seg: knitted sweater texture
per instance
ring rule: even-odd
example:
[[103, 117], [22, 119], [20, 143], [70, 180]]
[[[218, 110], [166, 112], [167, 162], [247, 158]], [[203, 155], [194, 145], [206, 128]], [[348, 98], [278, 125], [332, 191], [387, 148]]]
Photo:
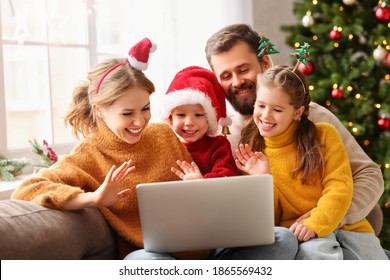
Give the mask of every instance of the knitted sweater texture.
[[[70, 154], [64, 156], [55, 164], [49, 168], [45, 169], [36, 177], [28, 179], [21, 184], [12, 194], [12, 198], [33, 201], [43, 206], [62, 210], [64, 204], [78, 194], [85, 192], [92, 192], [99, 188], [112, 165], [119, 166], [125, 161], [133, 160], [135, 167], [135, 171], [127, 176], [120, 189], [130, 188], [133, 192], [128, 196], [118, 201], [110, 207], [101, 207], [101, 212], [118, 236], [119, 254], [122, 258], [135, 249], [143, 248], [143, 241], [135, 188], [137, 184], [141, 183], [167, 181], [175, 181], [180, 179], [170, 171], [171, 166], [176, 166], [176, 160], [192, 161], [191, 156], [170, 128], [165, 124], [148, 124], [141, 137], [140, 141], [134, 144], [129, 144], [121, 140], [104, 125], [100, 125], [95, 135], [76, 146]], [[207, 257], [208, 251], [198, 251], [196, 252], [184, 252], [176, 255], [180, 258], [194, 259]]]
[[191, 154], [193, 159], [200, 169], [204, 178], [224, 177], [229, 176], [237, 176], [238, 174], [234, 159], [232, 153], [229, 141], [225, 137], [220, 135], [212, 137], [206, 135], [195, 142], [189, 142], [183, 143]]
[[[270, 162], [271, 172], [274, 178], [275, 192], [275, 221], [277, 225], [288, 227], [292, 225], [297, 218], [311, 210], [311, 215], [304, 220], [303, 224], [314, 230], [318, 237], [322, 237], [337, 229], [348, 209], [352, 198], [353, 188], [353, 183], [352, 176], [347, 154], [339, 135], [337, 131], [332, 125], [325, 123], [317, 123], [316, 125], [322, 148], [325, 165], [325, 173], [322, 180], [318, 179], [313, 183], [309, 185], [302, 185], [300, 175], [294, 180], [289, 172], [294, 167], [296, 151], [294, 141], [294, 135], [299, 122], [294, 122], [283, 134], [270, 138], [265, 138], [266, 147], [265, 152]], [[374, 232], [366, 218], [356, 223], [342, 226], [342, 229], [354, 231], [369, 232]]]

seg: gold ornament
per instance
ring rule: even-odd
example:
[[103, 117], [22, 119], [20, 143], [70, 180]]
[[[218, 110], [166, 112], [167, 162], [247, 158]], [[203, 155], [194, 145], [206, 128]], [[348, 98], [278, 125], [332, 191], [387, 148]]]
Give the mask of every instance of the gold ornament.
[[226, 138], [228, 134], [229, 136], [231, 134], [228, 126], [223, 126], [221, 132]]

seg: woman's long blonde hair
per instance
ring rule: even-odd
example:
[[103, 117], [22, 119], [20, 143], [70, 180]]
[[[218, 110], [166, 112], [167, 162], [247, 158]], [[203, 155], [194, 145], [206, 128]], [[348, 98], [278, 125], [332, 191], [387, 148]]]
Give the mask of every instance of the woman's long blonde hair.
[[[81, 136], [86, 138], [95, 132], [97, 125], [97, 116], [92, 108], [94, 103], [103, 108], [111, 105], [129, 89], [136, 87], [140, 87], [144, 88], [151, 94], [154, 92], [155, 88], [153, 83], [145, 76], [143, 72], [134, 68], [128, 64], [126, 58], [115, 58], [108, 59], [94, 67], [88, 74], [88, 81], [83, 81], [74, 88], [72, 101], [69, 111], [65, 117], [64, 121], [66, 125], [71, 125], [73, 134], [78, 140]], [[112, 70], [108, 70], [118, 64], [124, 64]], [[102, 82], [101, 77], [106, 74], [107, 74]], [[96, 91], [96, 88], [99, 83], [99, 92]]]
[[[309, 111], [309, 104], [311, 100], [307, 83], [304, 75], [298, 70], [292, 71], [293, 67], [281, 66], [274, 66], [259, 74], [257, 84], [259, 88], [262, 84], [271, 85], [283, 90], [289, 95], [291, 102], [295, 109], [299, 109], [303, 105], [304, 111], [299, 122], [299, 125], [295, 133], [296, 157], [295, 167], [291, 171], [292, 178], [296, 178], [300, 173], [302, 175], [301, 180], [303, 184], [309, 184], [314, 180], [318, 178], [322, 178], [324, 174], [324, 161], [322, 153], [322, 149], [316, 127], [313, 122], [308, 119]], [[241, 135], [241, 143], [245, 144], [249, 144], [253, 151], [260, 151], [264, 152], [265, 148], [264, 138], [260, 134], [258, 129], [252, 117], [244, 126]]]

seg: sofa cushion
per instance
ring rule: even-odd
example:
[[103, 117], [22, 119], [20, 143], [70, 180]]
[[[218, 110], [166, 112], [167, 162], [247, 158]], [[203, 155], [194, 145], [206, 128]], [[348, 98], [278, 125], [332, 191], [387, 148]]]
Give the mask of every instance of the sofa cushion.
[[117, 257], [116, 250], [116, 242], [111, 230], [98, 209], [94, 208], [88, 208], [78, 211], [70, 212], [51, 209], [46, 208], [32, 202], [19, 200], [2, 200], [0, 203], [0, 259], [38, 259], [42, 260], [49, 259], [113, 259]]

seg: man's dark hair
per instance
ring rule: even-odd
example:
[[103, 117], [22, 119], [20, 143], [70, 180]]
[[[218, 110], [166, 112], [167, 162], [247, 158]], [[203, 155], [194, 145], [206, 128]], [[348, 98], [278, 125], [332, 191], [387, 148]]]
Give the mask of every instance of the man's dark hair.
[[234, 25], [229, 25], [221, 29], [212, 35], [208, 40], [206, 44], [205, 50], [207, 61], [211, 67], [210, 61], [212, 55], [228, 51], [239, 42], [243, 41], [247, 43], [253, 51], [254, 53], [258, 54], [258, 49], [260, 38], [259, 34], [249, 25], [245, 24], [232, 24]]

